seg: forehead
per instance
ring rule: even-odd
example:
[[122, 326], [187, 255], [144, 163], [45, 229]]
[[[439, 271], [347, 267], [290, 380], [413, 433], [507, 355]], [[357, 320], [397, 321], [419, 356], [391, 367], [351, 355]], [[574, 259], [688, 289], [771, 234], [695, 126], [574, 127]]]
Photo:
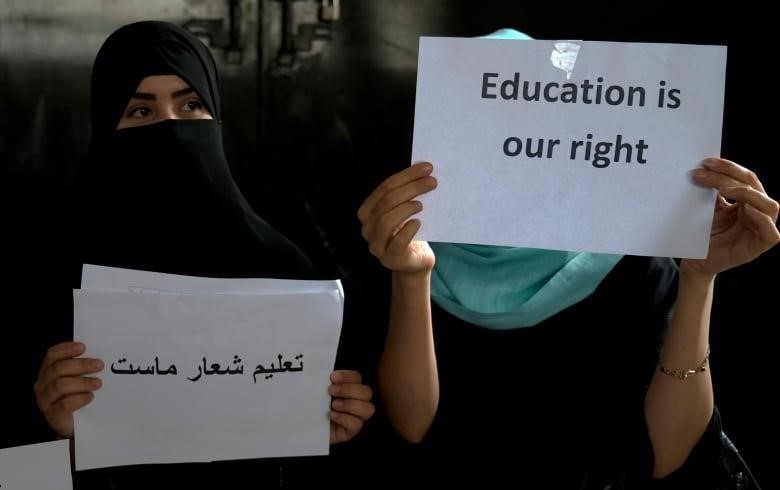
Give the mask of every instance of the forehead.
[[136, 89], [136, 92], [160, 94], [170, 94], [182, 89], [189, 88], [189, 84], [177, 75], [154, 75], [152, 76], [148, 76], [141, 80]]

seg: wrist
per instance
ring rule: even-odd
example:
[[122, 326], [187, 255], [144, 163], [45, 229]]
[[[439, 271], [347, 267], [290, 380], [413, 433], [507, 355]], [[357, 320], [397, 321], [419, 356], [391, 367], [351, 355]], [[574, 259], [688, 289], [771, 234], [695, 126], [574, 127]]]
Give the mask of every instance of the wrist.
[[407, 289], [428, 288], [430, 283], [431, 271], [430, 269], [408, 272], [393, 271], [392, 276], [393, 282], [397, 285]]
[[692, 267], [687, 267], [685, 261], [682, 261], [680, 268], [680, 287], [691, 287], [699, 289], [708, 289], [713, 286], [717, 274], [700, 270], [696, 270]]

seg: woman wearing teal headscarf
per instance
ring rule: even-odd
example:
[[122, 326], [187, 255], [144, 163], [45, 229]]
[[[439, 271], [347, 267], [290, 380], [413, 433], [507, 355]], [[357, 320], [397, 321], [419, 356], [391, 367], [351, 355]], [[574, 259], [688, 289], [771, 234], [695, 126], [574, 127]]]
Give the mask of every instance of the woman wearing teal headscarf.
[[[388, 178], [365, 200], [358, 213], [370, 251], [393, 273], [389, 329], [379, 369], [380, 392], [391, 424], [407, 441], [422, 442], [418, 466], [440, 483], [445, 474], [455, 482], [477, 481], [480, 485], [542, 482], [529, 488], [635, 488], [653, 484], [686, 488], [714, 488], [720, 469], [721, 429], [714, 403], [709, 366], [709, 325], [715, 275], [756, 258], [780, 241], [777, 228], [778, 204], [767, 195], [755, 174], [730, 161], [710, 157], [692, 175], [696, 184], [719, 190], [708, 254], [705, 260], [682, 260], [679, 267], [669, 258], [636, 257], [420, 241], [413, 239], [422, 225], [414, 216], [423, 208], [416, 198], [438, 186], [431, 163], [418, 163]], [[525, 34], [505, 29], [490, 37], [529, 39]]]

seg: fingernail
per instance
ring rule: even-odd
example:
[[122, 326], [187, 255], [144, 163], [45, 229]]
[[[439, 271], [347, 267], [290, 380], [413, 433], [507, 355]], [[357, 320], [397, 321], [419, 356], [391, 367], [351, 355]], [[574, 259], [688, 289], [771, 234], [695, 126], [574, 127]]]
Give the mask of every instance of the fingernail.
[[84, 352], [86, 348], [85, 344], [79, 342], [75, 342], [73, 347], [73, 351], [77, 354]]
[[432, 166], [431, 164], [427, 162], [423, 162], [421, 165], [421, 169], [425, 172], [429, 172], [432, 171]]
[[702, 163], [704, 166], [709, 167], [715, 167], [719, 165], [720, 161], [720, 160], [712, 158], [706, 158]]
[[337, 399], [333, 401], [333, 408], [338, 409], [339, 409], [343, 408], [344, 404], [344, 401], [340, 399]]
[[708, 171], [704, 169], [698, 168], [691, 171], [691, 175], [693, 178], [700, 179], [706, 178], [708, 174]]
[[342, 381], [341, 380], [341, 374], [337, 372], [333, 372], [331, 375], [331, 381], [336, 382]]
[[97, 389], [98, 387], [99, 389], [102, 385], [102, 383], [100, 379], [94, 379], [92, 380], [91, 381], [91, 386]]
[[336, 395], [339, 393], [340, 389], [338, 385], [331, 385], [329, 389], [329, 390], [332, 395]]
[[104, 366], [102, 361], [98, 360], [95, 360], [91, 362], [91, 367], [92, 369], [97, 371], [102, 370]]

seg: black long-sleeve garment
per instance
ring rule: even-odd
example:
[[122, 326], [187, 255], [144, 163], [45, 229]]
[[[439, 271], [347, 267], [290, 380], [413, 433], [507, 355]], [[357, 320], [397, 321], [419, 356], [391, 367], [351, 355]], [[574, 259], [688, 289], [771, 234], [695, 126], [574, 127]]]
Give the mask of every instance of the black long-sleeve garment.
[[677, 267], [673, 260], [625, 256], [591, 296], [534, 327], [509, 330], [491, 330], [468, 324], [434, 305], [433, 324], [440, 383], [440, 402], [433, 425], [413, 457], [413, 465], [425, 480], [439, 484], [473, 483], [482, 488], [644, 488], [652, 485], [673, 488], [715, 488], [710, 482], [717, 472], [720, 426], [719, 418], [715, 416], [685, 466], [664, 481], [651, 481], [653, 457], [644, 417], [643, 405], [645, 393], [657, 364], [658, 354], [677, 293]]

